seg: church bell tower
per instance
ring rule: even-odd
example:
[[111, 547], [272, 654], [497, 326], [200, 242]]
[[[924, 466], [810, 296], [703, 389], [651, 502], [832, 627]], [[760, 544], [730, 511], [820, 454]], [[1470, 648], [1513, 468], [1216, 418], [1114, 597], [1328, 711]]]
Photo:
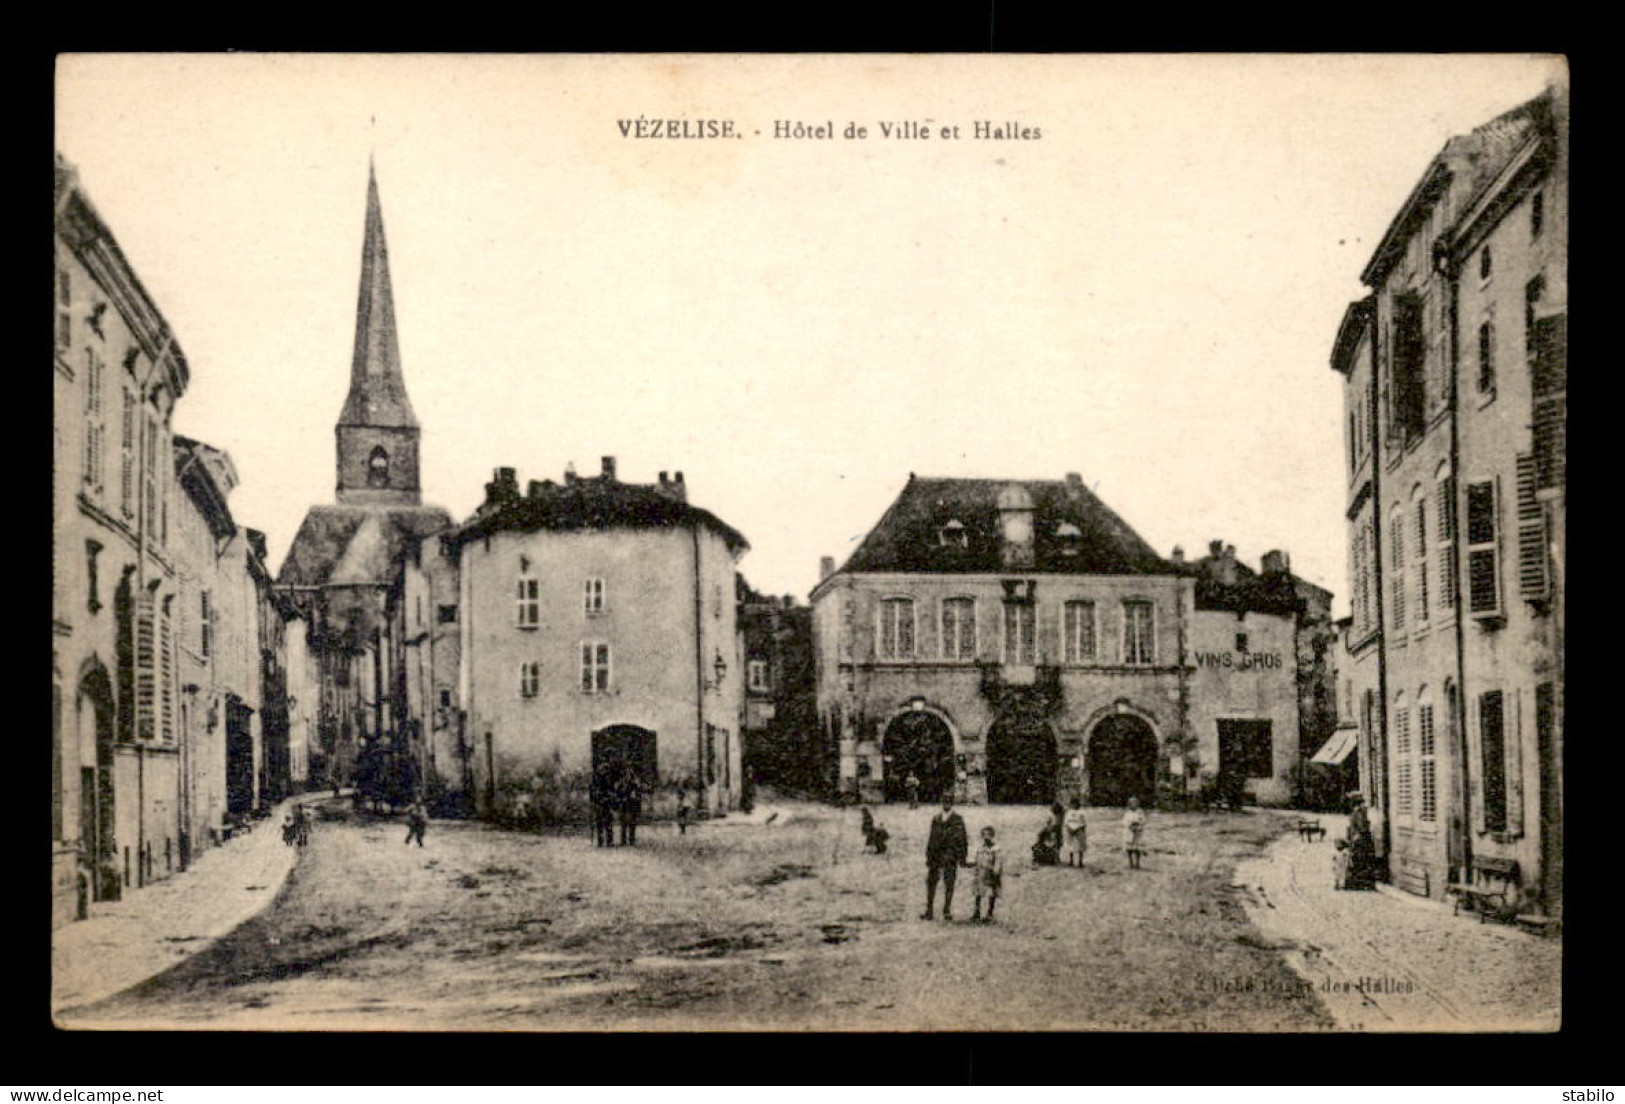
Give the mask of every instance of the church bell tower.
[[402, 376], [384, 229], [375, 174], [369, 165], [367, 205], [350, 388], [336, 427], [337, 463], [337, 503], [351, 505], [420, 506], [419, 452], [420, 428], [409, 401]]

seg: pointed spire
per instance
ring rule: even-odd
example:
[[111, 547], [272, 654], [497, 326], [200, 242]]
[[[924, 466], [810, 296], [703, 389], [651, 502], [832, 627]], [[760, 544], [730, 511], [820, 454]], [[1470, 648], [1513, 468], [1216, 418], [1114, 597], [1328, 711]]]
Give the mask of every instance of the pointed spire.
[[402, 378], [386, 243], [375, 172], [370, 154], [367, 206], [350, 389], [338, 425], [418, 426]]

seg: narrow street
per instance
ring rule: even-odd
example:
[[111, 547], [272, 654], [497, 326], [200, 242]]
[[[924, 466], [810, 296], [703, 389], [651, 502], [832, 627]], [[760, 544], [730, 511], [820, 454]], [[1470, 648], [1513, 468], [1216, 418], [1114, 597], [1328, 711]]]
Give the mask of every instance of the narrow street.
[[1259, 854], [1286, 823], [1278, 814], [1156, 814], [1151, 821], [1145, 870], [1126, 869], [1113, 809], [1091, 809], [1088, 869], [1031, 868], [1028, 850], [1045, 813], [1035, 806], [976, 807], [964, 810], [972, 834], [993, 823], [1008, 856], [1005, 892], [995, 925], [969, 925], [968, 878], [961, 878], [954, 924], [921, 921], [924, 836], [932, 810], [887, 806], [877, 816], [893, 835], [890, 855], [864, 854], [856, 811], [790, 803], [679, 832], [670, 824], [644, 827], [637, 849], [596, 850], [586, 835], [515, 834], [472, 822], [434, 821], [424, 848], [405, 847], [402, 823], [354, 816], [347, 802], [328, 802], [309, 846], [271, 908], [194, 957], [124, 993], [57, 1014], [65, 1028], [118, 1027], [476, 1030], [486, 1029], [925, 1030], [1047, 1029], [1304, 1031], [1330, 1028], [1334, 1021], [1246, 917], [1234, 873], [1237, 862]]

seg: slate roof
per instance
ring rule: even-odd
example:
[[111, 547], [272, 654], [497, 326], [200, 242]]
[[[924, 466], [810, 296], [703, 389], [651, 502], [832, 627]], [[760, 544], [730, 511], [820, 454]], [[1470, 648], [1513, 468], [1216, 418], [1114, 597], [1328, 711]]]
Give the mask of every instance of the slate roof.
[[[839, 571], [856, 572], [996, 573], [1004, 571], [998, 501], [1000, 493], [1014, 484], [1026, 490], [1034, 506], [1034, 567], [1019, 569], [1024, 573], [1114, 574], [1176, 574], [1174, 566], [1163, 559], [1115, 513], [1078, 480], [1013, 480], [920, 477], [912, 474], [900, 495]], [[965, 529], [965, 548], [943, 546], [939, 532], [951, 521], [958, 521]], [[1068, 523], [1080, 530], [1077, 538], [1062, 538], [1057, 529]]]
[[278, 574], [279, 585], [314, 586], [353, 584], [385, 584], [390, 579], [392, 565], [407, 542], [450, 528], [453, 520], [443, 508], [427, 506], [316, 505], [309, 509]]
[[455, 545], [499, 531], [574, 530], [605, 530], [619, 528], [669, 528], [696, 525], [708, 526], [722, 537], [735, 554], [749, 549], [747, 538], [710, 512], [660, 492], [654, 487], [598, 477], [573, 479], [562, 485], [548, 481], [531, 484], [530, 492], [472, 517], [447, 537]]

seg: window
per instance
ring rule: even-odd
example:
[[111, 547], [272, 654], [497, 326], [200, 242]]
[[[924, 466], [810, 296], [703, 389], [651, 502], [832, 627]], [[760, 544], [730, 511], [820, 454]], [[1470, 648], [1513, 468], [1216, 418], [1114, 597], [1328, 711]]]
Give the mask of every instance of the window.
[[1419, 626], [1426, 624], [1430, 614], [1429, 583], [1427, 504], [1426, 498], [1419, 488], [1413, 494], [1414, 545], [1416, 556], [1415, 571], [1416, 585], [1415, 620]]
[[457, 622], [457, 606], [454, 604], [443, 604], [438, 606], [437, 617], [438, 623], [443, 624], [449, 624]]
[[387, 487], [389, 483], [389, 461], [387, 451], [381, 446], [374, 446], [369, 456], [367, 478], [369, 487]]
[[1537, 190], [1531, 198], [1530, 213], [1530, 238], [1538, 238], [1542, 233], [1544, 222], [1544, 193]]
[[1517, 571], [1520, 597], [1530, 601], [1543, 601], [1548, 597], [1547, 552], [1547, 535], [1545, 515], [1537, 498], [1535, 458], [1531, 453], [1521, 453], [1515, 457], [1516, 474]]
[[977, 641], [976, 608], [974, 599], [966, 597], [944, 599], [942, 607], [941, 657], [946, 660], [974, 660], [976, 656]]
[[1410, 725], [1410, 715], [1401, 696], [1396, 699], [1394, 718], [1395, 772], [1395, 810], [1398, 815], [1409, 818], [1412, 814], [1414, 798], [1412, 748]]
[[84, 406], [85, 424], [85, 441], [83, 481], [91, 492], [99, 493], [103, 486], [103, 453], [105, 428], [103, 424], [103, 363], [100, 353], [95, 348], [85, 347], [86, 370]]
[[517, 593], [516, 626], [523, 629], [533, 629], [539, 627], [539, 580], [527, 574], [522, 574], [518, 579]]
[[915, 633], [914, 604], [910, 598], [890, 598], [881, 601], [878, 645], [879, 657], [884, 660], [904, 660], [913, 658]]
[[1480, 394], [1489, 394], [1495, 390], [1494, 326], [1492, 320], [1487, 320], [1480, 325], [1478, 332], [1478, 364], [1477, 387]]
[[439, 693], [439, 705], [448, 708], [452, 705], [452, 692], [447, 689], [442, 689]]
[[968, 533], [964, 525], [956, 519], [950, 519], [938, 532], [939, 543], [942, 547], [963, 549], [968, 547]]
[[611, 654], [609, 644], [600, 642], [583, 642], [580, 649], [581, 663], [581, 690], [585, 693], [602, 693], [609, 691]]
[[1436, 741], [1433, 704], [1424, 701], [1418, 705], [1417, 723], [1419, 802], [1418, 817], [1423, 823], [1434, 823], [1437, 819], [1437, 808]]
[[1070, 557], [1079, 555], [1082, 548], [1082, 532], [1077, 526], [1069, 522], [1063, 522], [1056, 528], [1056, 535], [1060, 545], [1061, 555]]
[[1391, 568], [1390, 572], [1392, 625], [1396, 631], [1405, 627], [1406, 604], [1405, 553], [1404, 517], [1396, 510], [1390, 517]]
[[1422, 300], [1414, 293], [1407, 293], [1396, 298], [1394, 305], [1394, 326], [1392, 368], [1394, 396], [1391, 429], [1400, 437], [1407, 440], [1421, 434], [1425, 424], [1425, 370], [1426, 346]]
[[156, 627], [153, 597], [150, 592], [140, 595], [136, 606], [134, 624], [135, 641], [136, 709], [137, 734], [141, 740], [151, 740], [155, 734], [156, 683], [157, 669], [155, 638]]
[[1067, 601], [1063, 613], [1063, 661], [1070, 663], [1079, 663], [1096, 658], [1096, 607], [1094, 601]]
[[1486, 280], [1492, 275], [1492, 258], [1490, 245], [1486, 244], [1481, 248], [1479, 256], [1479, 275], [1481, 280]]
[[1545, 282], [1543, 275], [1537, 275], [1526, 284], [1524, 317], [1525, 325], [1525, 346], [1529, 361], [1533, 365], [1536, 359], [1538, 328], [1537, 321], [1538, 305], [1544, 296]]
[[1132, 665], [1150, 664], [1154, 662], [1154, 616], [1152, 603], [1144, 600], [1128, 600], [1123, 603], [1124, 649], [1124, 663]]
[[747, 685], [749, 690], [757, 692], [768, 692], [772, 689], [769, 674], [769, 664], [766, 660], [758, 659], [749, 659], [747, 663]]
[[200, 653], [203, 659], [207, 659], [212, 655], [214, 630], [212, 602], [212, 596], [210, 590], [201, 590], [200, 595]]
[[72, 299], [70, 270], [65, 266], [59, 266], [57, 270], [57, 311], [55, 332], [56, 336], [56, 349], [65, 351], [71, 346], [72, 336], [72, 326], [70, 308]]
[[1455, 512], [1456, 484], [1453, 475], [1443, 475], [1438, 480], [1435, 498], [1438, 581], [1437, 607], [1442, 611], [1453, 611], [1456, 606], [1456, 593], [1458, 584], [1457, 555], [1455, 544]]
[[1003, 607], [1004, 649], [1004, 663], [1030, 666], [1036, 664], [1036, 605], [1031, 602], [1006, 602]]
[[595, 577], [586, 579], [584, 585], [584, 610], [588, 615], [603, 613], [605, 606], [604, 579]]
[[1508, 824], [1504, 728], [1503, 692], [1491, 691], [1480, 695], [1479, 712], [1482, 794], [1482, 806], [1485, 830], [1493, 832], [1505, 832]]
[[1239, 632], [1235, 634], [1235, 644], [1234, 651], [1245, 654], [1248, 650], [1248, 634], [1244, 632]]
[[1495, 616], [1501, 611], [1498, 554], [1498, 508], [1496, 483], [1492, 480], [1469, 484], [1467, 488], [1467, 530], [1466, 537], [1469, 613], [1482, 616]]
[[539, 661], [527, 661], [520, 664], [519, 692], [521, 697], [534, 697], [539, 693], [541, 665]]
[[158, 467], [157, 459], [160, 425], [156, 417], [147, 417], [146, 422], [146, 437], [144, 443], [142, 458], [145, 489], [144, 512], [144, 521], [148, 535], [157, 533]]
[[122, 391], [120, 504], [122, 512], [126, 518], [133, 517], [135, 507], [134, 500], [136, 418], [137, 403], [134, 393], [127, 384]]

